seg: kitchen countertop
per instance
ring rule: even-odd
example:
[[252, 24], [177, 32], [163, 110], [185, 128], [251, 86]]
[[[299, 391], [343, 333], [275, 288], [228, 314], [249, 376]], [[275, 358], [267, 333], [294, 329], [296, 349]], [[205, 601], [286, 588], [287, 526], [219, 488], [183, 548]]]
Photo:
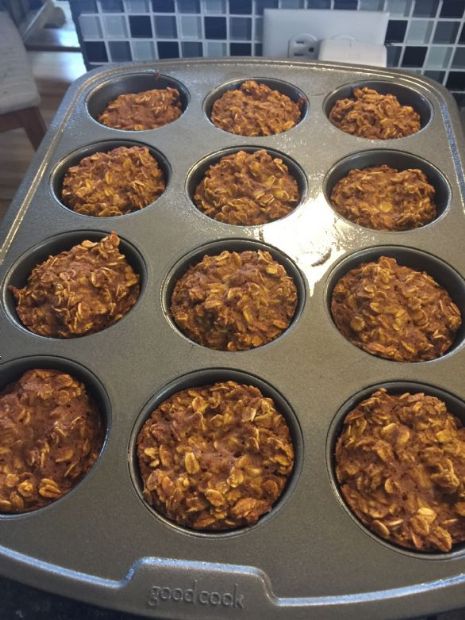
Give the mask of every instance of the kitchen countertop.
[[103, 609], [60, 596], [50, 594], [5, 578], [0, 578], [0, 620], [138, 620], [141, 616]]

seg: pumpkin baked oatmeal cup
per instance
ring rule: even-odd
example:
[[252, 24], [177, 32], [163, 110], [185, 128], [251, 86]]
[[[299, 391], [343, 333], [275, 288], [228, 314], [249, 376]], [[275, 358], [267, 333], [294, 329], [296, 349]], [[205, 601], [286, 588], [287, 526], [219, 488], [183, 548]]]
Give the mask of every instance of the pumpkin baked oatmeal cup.
[[143, 498], [160, 514], [177, 524], [195, 530], [222, 531], [253, 525], [264, 515], [270, 511], [281, 495], [292, 472], [294, 464], [294, 449], [288, 425], [272, 399], [265, 397], [257, 387], [230, 380], [199, 387], [193, 387], [176, 392], [156, 407], [140, 430], [136, 442], [137, 457], [143, 486]]
[[459, 418], [452, 414], [441, 398], [418, 391], [390, 391], [381, 387], [357, 405], [345, 416], [335, 449], [335, 471], [341, 494], [349, 507], [359, 520], [378, 536], [401, 547], [418, 551], [450, 552], [456, 544], [465, 542], [465, 430]]

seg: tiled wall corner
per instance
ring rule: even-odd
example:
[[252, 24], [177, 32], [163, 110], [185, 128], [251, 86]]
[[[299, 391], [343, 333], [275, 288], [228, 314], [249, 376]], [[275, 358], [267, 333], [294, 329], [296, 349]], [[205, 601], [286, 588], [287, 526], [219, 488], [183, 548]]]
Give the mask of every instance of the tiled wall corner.
[[385, 43], [388, 50], [388, 64], [392, 67], [401, 67], [437, 80], [449, 88], [460, 104], [465, 105], [465, 0], [70, 0], [73, 15], [81, 42], [87, 66], [92, 67], [105, 63], [178, 57], [189, 58], [200, 56], [215, 57], [242, 55], [262, 55], [262, 41], [263, 12], [267, 8], [297, 8], [388, 11], [390, 15]]

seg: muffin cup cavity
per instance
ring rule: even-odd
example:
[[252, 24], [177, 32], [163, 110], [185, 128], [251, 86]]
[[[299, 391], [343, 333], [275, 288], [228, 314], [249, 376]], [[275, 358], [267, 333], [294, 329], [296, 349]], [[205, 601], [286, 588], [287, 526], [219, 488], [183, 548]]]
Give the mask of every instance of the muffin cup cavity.
[[[462, 317], [462, 323], [456, 334], [453, 343], [444, 355], [428, 361], [428, 363], [438, 363], [452, 353], [463, 344], [465, 336], [465, 281], [455, 269], [440, 259], [428, 253], [412, 248], [401, 246], [377, 246], [353, 253], [345, 258], [334, 268], [329, 277], [326, 292], [326, 300], [328, 312], [335, 329], [339, 331], [334, 322], [331, 311], [331, 304], [334, 288], [341, 278], [351, 270], [363, 264], [378, 260], [382, 256], [394, 258], [400, 266], [404, 266], [420, 272], [427, 272], [441, 287], [445, 289], [459, 309]], [[377, 358], [387, 362], [393, 361], [382, 357]], [[340, 332], [341, 337], [345, 338]]]
[[[292, 408], [285, 398], [272, 386], [260, 378], [242, 371], [219, 368], [213, 368], [196, 371], [177, 378], [160, 390], [148, 402], [143, 409], [132, 431], [129, 446], [129, 467], [133, 483], [139, 497], [149, 511], [168, 526], [184, 534], [215, 538], [236, 536], [265, 525], [275, 517], [277, 513], [288, 501], [297, 484], [302, 468], [304, 445], [301, 428]], [[139, 433], [152, 412], [163, 402], [176, 393], [186, 389], [206, 386], [225, 381], [234, 381], [240, 384], [255, 386], [261, 391], [264, 397], [271, 398], [276, 406], [277, 411], [282, 414], [288, 426], [294, 451], [294, 465], [281, 494], [269, 512], [260, 517], [256, 523], [243, 527], [227, 530], [199, 530], [186, 527], [173, 522], [149, 504], [143, 496], [143, 483], [139, 467], [137, 455], [137, 441]]]
[[[111, 131], [135, 131], [131, 130], [115, 129], [101, 124], [98, 120], [98, 118], [109, 102], [123, 94], [131, 94], [156, 89], [174, 88], [178, 90], [180, 94], [181, 106], [184, 113], [188, 105], [190, 96], [186, 87], [179, 81], [171, 77], [163, 75], [155, 71], [150, 72], [138, 73], [106, 81], [98, 86], [87, 98], [87, 111], [94, 120]], [[153, 129], [141, 131], [153, 131]]]
[[[204, 256], [215, 256], [224, 251], [239, 252], [260, 250], [269, 252], [274, 260], [282, 264], [288, 275], [292, 278], [297, 290], [297, 303], [294, 315], [288, 327], [275, 339], [258, 347], [259, 350], [280, 340], [293, 328], [302, 313], [306, 297], [306, 288], [304, 279], [298, 268], [285, 254], [273, 247], [258, 242], [241, 239], [230, 239], [210, 243], [197, 248], [178, 260], [165, 279], [162, 291], [162, 303], [164, 314], [175, 331], [190, 342], [195, 342], [180, 330], [170, 312], [172, 294], [177, 281], [185, 274], [189, 267], [201, 261]], [[248, 349], [235, 352], [246, 354], [255, 349]], [[232, 351], [218, 351], [230, 355]], [[199, 346], [205, 346], [196, 343]]]
[[[331, 193], [338, 181], [345, 177], [352, 170], [380, 166], [384, 164], [400, 171], [408, 169], [420, 169], [427, 177], [429, 182], [436, 191], [434, 199], [437, 209], [437, 217], [424, 226], [428, 226], [438, 220], [446, 211], [449, 205], [451, 197], [450, 185], [441, 171], [429, 162], [419, 157], [401, 151], [378, 149], [352, 154], [338, 161], [327, 174], [324, 183], [324, 192], [327, 202], [331, 205]], [[406, 232], [404, 231], [383, 231], [387, 232]], [[409, 231], [418, 229], [410, 229]]]
[[[302, 101], [301, 115], [300, 119], [296, 125], [290, 129], [295, 129], [307, 116], [309, 112], [309, 102], [305, 94], [300, 89], [293, 85], [283, 81], [271, 78], [249, 77], [242, 79], [228, 82], [218, 87], [207, 96], [204, 102], [204, 112], [209, 120], [219, 131], [224, 131], [212, 123], [211, 116], [213, 104], [224, 94], [228, 91], [239, 89], [242, 84], [246, 81], [254, 81], [259, 84], [263, 84], [269, 87], [270, 89], [275, 90], [287, 96], [296, 103]], [[254, 139], [259, 139], [264, 136], [254, 136]]]
[[53, 370], [69, 374], [75, 379], [84, 384], [87, 394], [96, 406], [100, 418], [102, 431], [102, 442], [96, 462], [91, 467], [73, 487], [61, 497], [41, 507], [31, 508], [22, 512], [0, 513], [0, 520], [22, 518], [26, 516], [32, 516], [39, 510], [53, 510], [53, 506], [58, 502], [66, 502], [67, 497], [77, 492], [78, 488], [88, 476], [92, 474], [97, 466], [106, 446], [111, 426], [111, 404], [106, 390], [100, 380], [87, 368], [69, 359], [47, 355], [35, 355], [7, 361], [0, 366], [0, 393], [4, 390], [7, 386], [18, 381], [29, 370]]
[[[50, 256], [66, 251], [85, 240], [89, 240], [95, 242], [99, 241], [110, 233], [94, 231], [79, 230], [67, 233], [63, 233], [47, 239], [38, 245], [30, 249], [17, 259], [6, 275], [2, 287], [2, 302], [8, 317], [15, 325], [33, 337], [46, 338], [27, 329], [18, 318], [15, 300], [8, 286], [19, 288], [24, 287], [33, 268], [44, 261]], [[135, 272], [140, 276], [140, 293], [137, 301], [128, 314], [136, 307], [144, 293], [145, 286], [147, 279], [147, 270], [144, 259], [138, 250], [129, 242], [120, 237], [119, 249]], [[123, 316], [114, 326], [127, 317]], [[80, 337], [92, 336], [94, 334], [86, 334]]]
[[[196, 163], [189, 173], [186, 184], [186, 191], [193, 205], [199, 212], [208, 217], [194, 202], [194, 195], [197, 187], [204, 177], [210, 167], [218, 163], [223, 157], [243, 151], [250, 153], [254, 153], [261, 150], [265, 150], [273, 159], [277, 158], [281, 159], [288, 169], [288, 171], [297, 182], [299, 193], [299, 202], [290, 213], [285, 216], [290, 215], [303, 204], [306, 199], [308, 190], [308, 186], [306, 174], [300, 166], [292, 159], [288, 155], [273, 149], [247, 145], [239, 147], [230, 147], [209, 155]], [[234, 226], [242, 226], [239, 224], [227, 224]], [[254, 224], [259, 226], [265, 224]]]
[[342, 99], [353, 97], [353, 90], [356, 88], [368, 88], [376, 90], [380, 94], [390, 94], [396, 97], [401, 105], [407, 106], [411, 106], [420, 116], [421, 131], [428, 125], [433, 115], [433, 109], [431, 104], [426, 97], [419, 92], [410, 87], [388, 81], [376, 80], [364, 81], [345, 85], [337, 89], [327, 96], [323, 104], [323, 109], [329, 121], [329, 115], [335, 103]]
[[[163, 173], [165, 181], [165, 189], [160, 196], [146, 206], [153, 205], [167, 190], [170, 182], [172, 171], [171, 166], [167, 159], [161, 152], [149, 145], [141, 142], [124, 140], [111, 140], [90, 144], [71, 153], [62, 159], [55, 167], [50, 176], [50, 184], [52, 193], [61, 206], [78, 216], [83, 217], [98, 217], [91, 215], [85, 215], [77, 212], [63, 202], [62, 197], [62, 191], [63, 181], [67, 171], [71, 167], [79, 164], [82, 159], [96, 153], [105, 153], [119, 147], [145, 147], [155, 159]], [[120, 217], [133, 216], [144, 209], [140, 209], [129, 213], [110, 217]]]
[[348, 504], [341, 493], [339, 482], [336, 475], [336, 460], [335, 453], [337, 441], [343, 430], [343, 423], [347, 415], [363, 401], [367, 399], [376, 391], [383, 388], [391, 395], [400, 395], [406, 393], [415, 394], [420, 393], [438, 398], [446, 404], [448, 412], [457, 417], [465, 426], [465, 403], [459, 398], [440, 388], [419, 382], [398, 380], [380, 383], [367, 387], [350, 397], [341, 407], [336, 414], [329, 428], [326, 445], [326, 463], [332, 489], [340, 503], [357, 525], [370, 537], [377, 542], [400, 553], [427, 560], [439, 560], [448, 559], [462, 555], [465, 548], [465, 543], [457, 543], [450, 552], [432, 551], [422, 551], [409, 548], [388, 540], [377, 534], [361, 521]]

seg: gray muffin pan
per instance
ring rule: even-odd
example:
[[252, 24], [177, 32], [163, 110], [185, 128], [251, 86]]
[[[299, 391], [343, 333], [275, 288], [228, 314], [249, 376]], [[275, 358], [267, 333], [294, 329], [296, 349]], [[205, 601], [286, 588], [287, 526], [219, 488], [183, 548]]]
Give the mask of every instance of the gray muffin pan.
[[[0, 572], [34, 586], [101, 605], [157, 618], [397, 618], [424, 615], [465, 606], [465, 549], [459, 545], [451, 554], [420, 554], [393, 546], [368, 532], [346, 508], [335, 483], [332, 458], [335, 439], [344, 412], [380, 385], [442, 395], [453, 412], [465, 420], [465, 356], [463, 327], [451, 351], [439, 360], [421, 363], [396, 363], [371, 356], [349, 343], [335, 328], [329, 310], [330, 293], [338, 277], [359, 262], [385, 254], [396, 257], [400, 263], [429, 271], [450, 293], [465, 315], [465, 233], [463, 155], [464, 143], [453, 97], [436, 83], [405, 73], [351, 65], [242, 59], [158, 62], [117, 66], [91, 72], [71, 86], [3, 222], [0, 232], [0, 389], [30, 367], [50, 367], [66, 370], [81, 378], [98, 399], [108, 429], [100, 458], [86, 478], [68, 495], [45, 508], [26, 514], [0, 516]], [[276, 507], [253, 527], [225, 533], [191, 532], [168, 522], [143, 502], [134, 454], [135, 435], [149, 412], [166, 396], [189, 385], [201, 385], [227, 378], [250, 382], [274, 398], [289, 422], [297, 453], [294, 474]], [[178, 331], [168, 316], [168, 299], [175, 278], [203, 253], [264, 246], [283, 262], [297, 283], [299, 302], [295, 319], [284, 335], [260, 349], [235, 353], [209, 350], [190, 341]], [[32, 334], [19, 324], [7, 285], [22, 285], [33, 264], [82, 240], [98, 238], [113, 230], [123, 239], [122, 249], [142, 277], [142, 292], [136, 305], [118, 324], [96, 334], [69, 340], [50, 339]], [[206, 164], [238, 149], [265, 148], [282, 155], [297, 175], [303, 199], [292, 214], [271, 224], [250, 227], [228, 226], [199, 213], [189, 197]], [[59, 196], [64, 169], [85, 154], [123, 144], [146, 144], [161, 160], [168, 178], [167, 190], [152, 204], [136, 214], [99, 219], [76, 214], [61, 204]], [[385, 163], [400, 167], [420, 166], [437, 186], [439, 206], [438, 220], [415, 231], [393, 233], [368, 230], [343, 219], [330, 207], [327, 196], [333, 184], [351, 167]], [[295, 128], [276, 136], [252, 138], [229, 134], [215, 127], [207, 117], [215, 96], [251, 77], [305, 101], [303, 118]], [[423, 127], [417, 134], [396, 140], [376, 141], [345, 135], [326, 118], [330, 105], [359, 83], [392, 93], [420, 110]], [[94, 118], [110, 98], [121, 94], [175, 83], [181, 89], [184, 112], [177, 121], [153, 131], [121, 131], [102, 126]]]

